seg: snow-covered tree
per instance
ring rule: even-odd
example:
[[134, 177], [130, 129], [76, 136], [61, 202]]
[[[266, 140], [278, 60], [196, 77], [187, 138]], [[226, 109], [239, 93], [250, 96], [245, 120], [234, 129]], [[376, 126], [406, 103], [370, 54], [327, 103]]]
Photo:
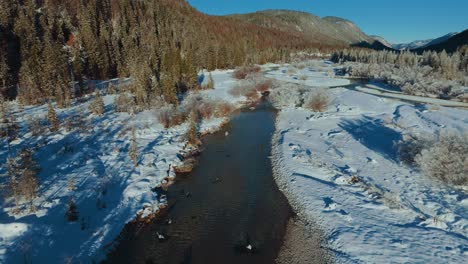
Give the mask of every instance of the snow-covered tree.
[[421, 153], [415, 159], [422, 172], [428, 176], [440, 180], [445, 183], [457, 185], [468, 185], [468, 133], [461, 134], [451, 133], [443, 133], [433, 145], [421, 151]]

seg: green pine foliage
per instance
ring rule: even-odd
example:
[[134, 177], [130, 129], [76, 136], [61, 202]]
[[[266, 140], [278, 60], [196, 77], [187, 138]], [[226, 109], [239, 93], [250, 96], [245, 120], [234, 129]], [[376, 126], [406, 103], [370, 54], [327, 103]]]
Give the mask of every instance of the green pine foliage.
[[48, 106], [48, 110], [47, 119], [49, 123], [51, 132], [54, 132], [59, 130], [60, 122], [57, 116], [56, 112], [51, 103], [49, 103]]
[[136, 97], [136, 104], [141, 107], [149, 107], [153, 98], [162, 96], [170, 103], [177, 104], [178, 94], [197, 87], [197, 69], [203, 66], [210, 70], [268, 61], [278, 61], [293, 51], [315, 48], [314, 44], [285, 32], [266, 30], [261, 27], [226, 18], [202, 15], [182, 0], [160, 0], [138, 1], [116, 0], [23, 1], [4, 0], [0, 2], [0, 86], [7, 88], [9, 94], [17, 94], [20, 101], [24, 104], [41, 104], [53, 99], [58, 107], [68, 107], [73, 97], [81, 95], [89, 91], [86, 80], [103, 80], [119, 77], [130, 77], [134, 80], [131, 91]]

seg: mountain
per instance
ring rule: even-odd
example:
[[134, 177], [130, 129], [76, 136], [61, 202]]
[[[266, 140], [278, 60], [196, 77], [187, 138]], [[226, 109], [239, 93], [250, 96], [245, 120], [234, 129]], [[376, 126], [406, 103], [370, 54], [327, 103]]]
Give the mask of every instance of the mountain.
[[382, 37], [374, 35], [369, 36], [371, 37], [375, 40], [378, 41], [384, 45], [389, 48], [392, 48], [393, 50], [393, 44], [387, 41], [387, 40]]
[[304, 12], [285, 10], [266, 10], [253, 13], [229, 15], [231, 17], [246, 22], [268, 28], [275, 29], [285, 32], [289, 32], [296, 36], [300, 36], [312, 42], [331, 45], [350, 46], [377, 46], [381, 48], [386, 46], [376, 40], [362, 32], [360, 28], [350, 21], [339, 17], [327, 17], [321, 18], [312, 14]]
[[405, 43], [395, 44], [392, 47], [397, 50], [405, 50], [407, 49], [412, 50], [422, 48], [429, 46], [438, 44], [443, 42], [447, 40], [458, 33], [454, 32], [456, 33], [450, 33], [435, 39], [419, 40], [414, 41], [409, 43]]
[[433, 41], [424, 47], [414, 50], [419, 53], [420, 53], [428, 50], [440, 52], [440, 51], [445, 50], [448, 52], [454, 52], [460, 47], [464, 45], [468, 45], [468, 29], [460, 33], [454, 35], [443, 41]]

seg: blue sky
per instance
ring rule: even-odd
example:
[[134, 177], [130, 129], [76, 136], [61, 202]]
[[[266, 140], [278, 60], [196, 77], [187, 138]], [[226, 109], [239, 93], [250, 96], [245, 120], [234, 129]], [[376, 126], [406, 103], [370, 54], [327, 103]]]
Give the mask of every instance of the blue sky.
[[267, 9], [286, 9], [303, 11], [312, 13], [318, 16], [336, 16], [348, 19], [354, 22], [366, 33], [370, 35], [379, 35], [392, 42], [397, 43], [434, 38], [444, 35], [450, 32], [458, 32], [468, 29], [468, 0], [391, 0], [387, 1], [373, 0], [188, 0], [189, 3], [202, 12], [215, 15], [220, 15], [236, 13], [244, 13]]

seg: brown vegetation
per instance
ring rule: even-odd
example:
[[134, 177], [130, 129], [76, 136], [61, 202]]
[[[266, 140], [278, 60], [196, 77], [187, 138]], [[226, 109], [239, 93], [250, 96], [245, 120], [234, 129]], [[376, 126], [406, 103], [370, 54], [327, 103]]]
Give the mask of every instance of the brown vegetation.
[[314, 111], [315, 112], [323, 112], [327, 109], [329, 102], [329, 97], [325, 89], [317, 89], [317, 90], [310, 92], [306, 98], [305, 99], [305, 107], [310, 109]]
[[233, 73], [233, 77], [237, 79], [246, 79], [249, 74], [257, 73], [261, 71], [261, 68], [258, 66], [251, 65], [247, 66], [243, 66], [236, 69]]

